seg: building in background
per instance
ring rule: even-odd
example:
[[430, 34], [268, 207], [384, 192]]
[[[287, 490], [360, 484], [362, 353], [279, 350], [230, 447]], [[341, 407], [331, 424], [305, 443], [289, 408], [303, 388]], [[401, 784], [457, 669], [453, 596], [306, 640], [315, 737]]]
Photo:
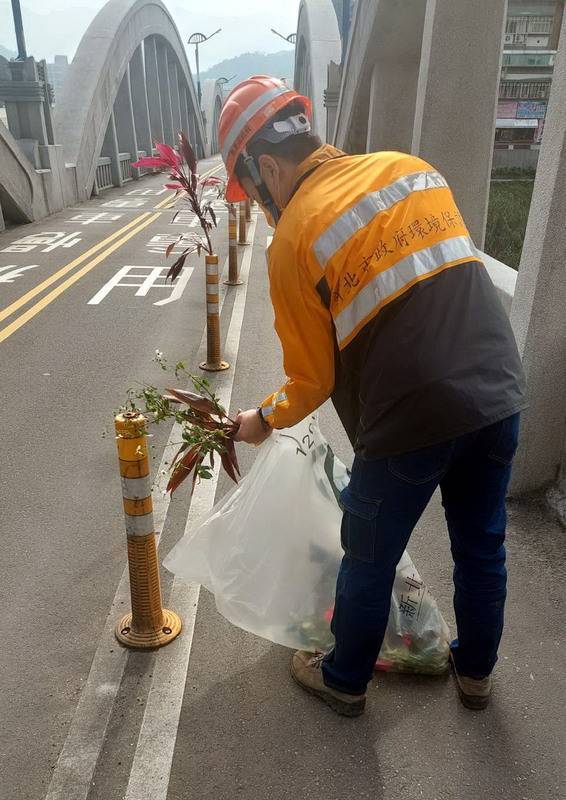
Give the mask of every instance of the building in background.
[[536, 168], [542, 137], [564, 9], [564, 0], [510, 0], [505, 36], [496, 126], [494, 168]]
[[69, 64], [67, 56], [55, 55], [53, 63], [47, 63], [47, 69], [50, 82], [53, 88], [56, 103], [57, 97], [61, 90], [70, 65]]

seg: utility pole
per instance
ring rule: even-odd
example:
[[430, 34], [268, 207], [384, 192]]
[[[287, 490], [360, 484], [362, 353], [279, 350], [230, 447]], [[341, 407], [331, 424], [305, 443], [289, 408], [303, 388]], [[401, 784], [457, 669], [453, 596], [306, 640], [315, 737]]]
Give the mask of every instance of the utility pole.
[[20, 4], [20, 0], [11, 0], [13, 13], [17, 44], [18, 54], [17, 61], [26, 61], [27, 55], [22, 16]]
[[198, 102], [199, 108], [201, 108], [202, 94], [200, 76], [199, 46], [210, 39], [217, 34], [223, 29], [219, 29], [209, 36], [197, 32], [191, 35], [187, 43], [195, 46], [196, 65], [197, 77], [197, 86]]

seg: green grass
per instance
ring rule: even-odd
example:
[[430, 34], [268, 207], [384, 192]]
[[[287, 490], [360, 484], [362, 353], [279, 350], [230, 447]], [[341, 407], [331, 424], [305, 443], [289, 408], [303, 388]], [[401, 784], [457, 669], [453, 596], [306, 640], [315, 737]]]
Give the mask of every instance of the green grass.
[[518, 270], [521, 255], [534, 184], [532, 180], [516, 180], [500, 181], [494, 180], [491, 184], [485, 251], [493, 257]]

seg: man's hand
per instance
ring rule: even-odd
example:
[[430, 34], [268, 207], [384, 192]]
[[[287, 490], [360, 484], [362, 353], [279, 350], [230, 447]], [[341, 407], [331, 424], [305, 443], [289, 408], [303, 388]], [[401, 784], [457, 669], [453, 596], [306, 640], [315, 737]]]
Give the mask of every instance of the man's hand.
[[257, 409], [253, 409], [246, 411], [240, 411], [235, 421], [240, 426], [238, 432], [235, 437], [235, 441], [243, 442], [253, 445], [258, 445], [264, 442], [272, 433], [272, 428], [263, 423], [259, 416]]

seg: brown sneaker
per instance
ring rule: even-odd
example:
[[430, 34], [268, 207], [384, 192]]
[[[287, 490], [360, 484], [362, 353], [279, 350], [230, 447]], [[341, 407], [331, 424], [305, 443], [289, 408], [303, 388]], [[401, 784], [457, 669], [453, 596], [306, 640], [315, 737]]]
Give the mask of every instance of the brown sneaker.
[[366, 695], [353, 695], [339, 691], [327, 686], [324, 682], [321, 668], [324, 654], [318, 655], [304, 651], [297, 651], [293, 656], [291, 663], [291, 675], [298, 685], [306, 691], [322, 700], [337, 713], [344, 716], [353, 717], [361, 715], [365, 709]]
[[452, 654], [450, 658], [453, 672], [455, 677], [461, 702], [467, 708], [471, 710], [484, 710], [489, 704], [492, 687], [492, 680], [491, 675], [481, 679], [476, 679], [464, 676], [459, 674], [456, 668]]

